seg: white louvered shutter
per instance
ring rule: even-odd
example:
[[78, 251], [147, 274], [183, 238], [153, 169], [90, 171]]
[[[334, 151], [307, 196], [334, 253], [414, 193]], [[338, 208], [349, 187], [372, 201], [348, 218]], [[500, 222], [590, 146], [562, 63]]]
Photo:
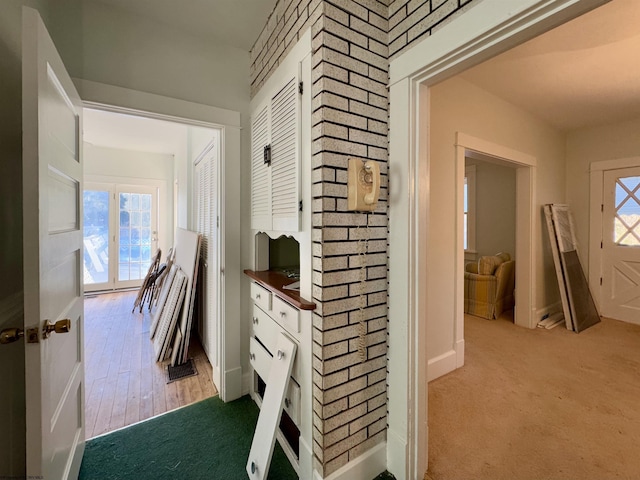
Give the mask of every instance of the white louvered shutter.
[[264, 163], [264, 147], [269, 144], [269, 113], [268, 104], [263, 107], [252, 114], [251, 139], [251, 228], [258, 230], [272, 230], [271, 215], [271, 174], [270, 167]]
[[299, 231], [299, 201], [300, 197], [299, 166], [299, 106], [297, 77], [293, 76], [281, 90], [272, 97], [271, 108], [271, 138], [272, 152], [271, 181], [272, 203], [271, 209], [273, 230], [292, 231]]

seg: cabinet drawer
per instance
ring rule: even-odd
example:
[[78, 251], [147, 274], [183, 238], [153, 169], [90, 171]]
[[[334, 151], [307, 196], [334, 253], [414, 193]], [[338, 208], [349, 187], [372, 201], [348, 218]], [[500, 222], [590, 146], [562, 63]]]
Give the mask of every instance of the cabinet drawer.
[[299, 310], [277, 297], [273, 298], [272, 310], [271, 314], [276, 321], [287, 330], [292, 333], [299, 333], [300, 329]]
[[250, 337], [250, 362], [253, 367], [260, 376], [266, 382], [268, 378], [270, 367], [271, 369], [272, 357], [270, 354], [254, 337]]
[[[250, 359], [251, 363], [254, 368], [266, 383], [268, 379], [269, 370], [271, 366], [271, 358], [276, 354], [278, 337], [283, 329], [267, 316], [258, 318], [258, 325], [261, 325], [260, 336], [258, 331], [254, 330], [253, 334], [250, 338]], [[300, 382], [302, 377], [301, 374], [301, 361], [299, 361], [299, 354], [296, 353], [291, 373], [291, 375], [296, 381]], [[256, 336], [260, 341], [256, 341]]]
[[278, 338], [281, 328], [271, 317], [255, 304], [253, 305], [252, 324], [252, 332], [269, 351], [273, 352], [276, 348]]
[[261, 307], [264, 311], [271, 311], [272, 294], [271, 292], [254, 282], [251, 282], [251, 296], [254, 302]]
[[300, 407], [301, 395], [300, 388], [296, 382], [292, 378], [289, 381], [287, 392], [284, 403], [284, 409], [289, 415], [296, 425], [300, 426]]

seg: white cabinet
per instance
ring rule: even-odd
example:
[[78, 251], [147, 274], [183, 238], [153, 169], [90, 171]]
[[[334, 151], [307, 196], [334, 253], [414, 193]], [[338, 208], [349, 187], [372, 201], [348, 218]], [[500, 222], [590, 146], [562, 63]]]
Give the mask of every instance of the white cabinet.
[[285, 78], [252, 112], [251, 119], [251, 226], [254, 230], [299, 231], [300, 201], [300, 101], [298, 73], [285, 76]]

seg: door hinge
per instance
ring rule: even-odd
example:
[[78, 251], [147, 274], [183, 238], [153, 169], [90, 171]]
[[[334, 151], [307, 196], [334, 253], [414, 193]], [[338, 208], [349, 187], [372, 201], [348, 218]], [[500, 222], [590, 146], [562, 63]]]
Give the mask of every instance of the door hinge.
[[301, 82], [303, 81], [299, 82], [298, 86], [299, 94], [303, 94], [303, 82]]
[[303, 202], [301, 199], [299, 202], [299, 211], [302, 212], [303, 210]]

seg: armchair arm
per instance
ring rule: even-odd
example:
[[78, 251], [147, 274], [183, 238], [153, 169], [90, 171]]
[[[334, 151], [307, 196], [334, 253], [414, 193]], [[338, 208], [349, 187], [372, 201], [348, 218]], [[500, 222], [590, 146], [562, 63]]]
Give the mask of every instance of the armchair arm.
[[465, 272], [467, 272], [471, 273], [478, 274], [478, 266], [477, 262], [470, 262], [465, 264]]

